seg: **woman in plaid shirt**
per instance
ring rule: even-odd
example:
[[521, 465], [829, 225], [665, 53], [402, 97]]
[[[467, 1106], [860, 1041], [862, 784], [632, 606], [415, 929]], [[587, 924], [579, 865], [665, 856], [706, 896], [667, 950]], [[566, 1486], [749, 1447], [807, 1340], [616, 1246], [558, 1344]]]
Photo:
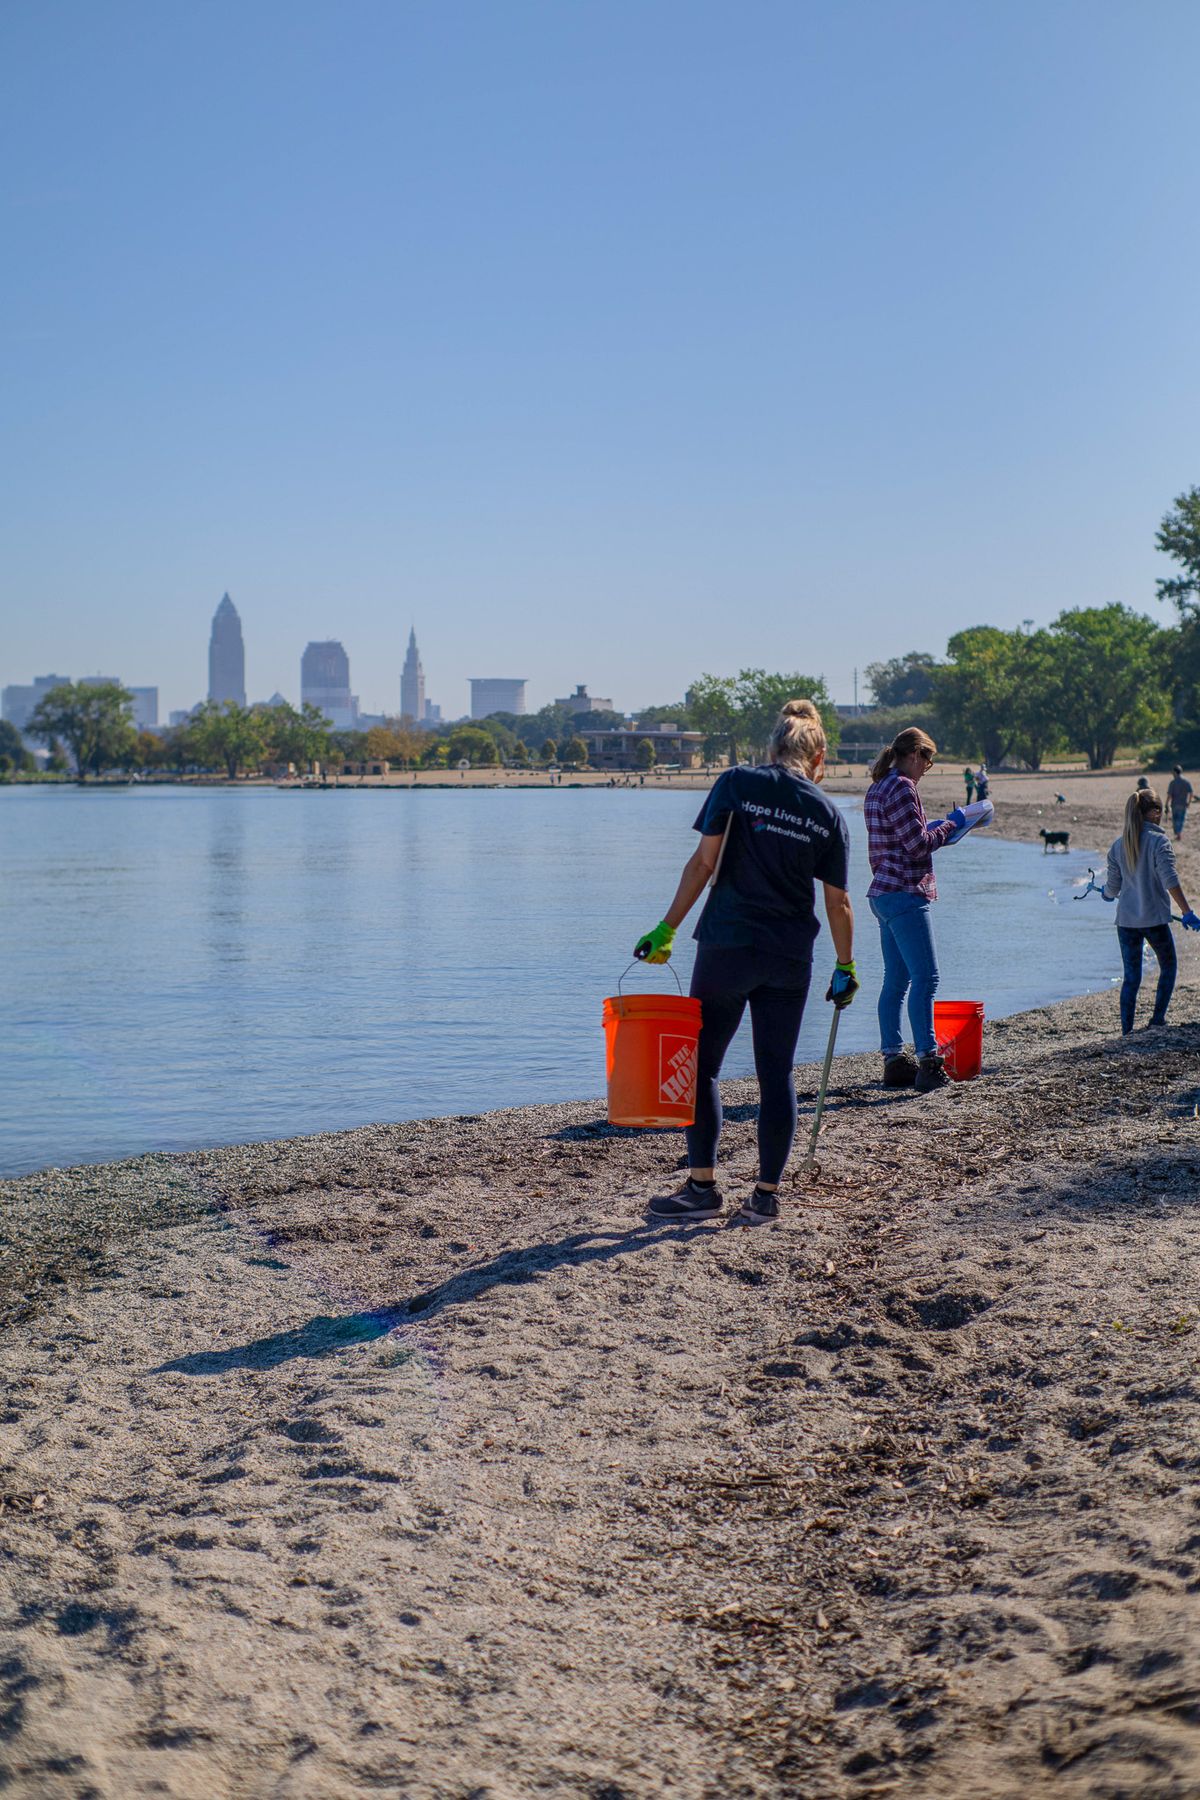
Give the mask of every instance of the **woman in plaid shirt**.
[[[939, 978], [930, 907], [937, 896], [931, 856], [967, 824], [966, 815], [957, 807], [946, 819], [928, 823], [917, 786], [934, 761], [936, 746], [924, 731], [912, 726], [902, 731], [872, 766], [872, 784], [863, 800], [873, 881], [868, 890], [869, 905], [879, 924], [885, 974], [878, 1004], [885, 1086], [928, 1092], [945, 1084], [948, 1078], [934, 1035], [933, 1004]], [[905, 1051], [901, 1031], [901, 1009], [906, 993], [916, 1058]]]

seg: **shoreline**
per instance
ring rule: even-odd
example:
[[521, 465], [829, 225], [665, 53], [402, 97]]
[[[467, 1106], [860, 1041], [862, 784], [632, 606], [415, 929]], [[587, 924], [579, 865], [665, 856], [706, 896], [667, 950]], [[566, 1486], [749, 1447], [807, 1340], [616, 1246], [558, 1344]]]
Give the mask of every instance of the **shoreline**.
[[[1199, 986], [1183, 983], [1166, 1032], [1116, 1038], [1113, 995], [1089, 995], [990, 1024], [981, 1078], [924, 1098], [882, 1091], [873, 1054], [838, 1059], [814, 1182], [789, 1188], [778, 1229], [644, 1228], [639, 1209], [673, 1174], [678, 1134], [614, 1131], [596, 1102], [574, 1102], [48, 1172], [0, 1185], [25, 1314], [0, 1335], [5, 1397], [0, 1510], [11, 1596], [0, 1613], [8, 1729], [0, 1764], [13, 1795], [346, 1796], [382, 1789], [429, 1800], [474, 1793], [653, 1796], [1008, 1796], [1023, 1793], [1184, 1795], [1200, 1784], [1200, 1644], [1195, 1629], [1200, 1256]], [[754, 1083], [730, 1082], [723, 1164], [732, 1201], [752, 1171]], [[801, 1067], [801, 1143], [818, 1070]]]
[[[1102, 875], [1105, 847], [1118, 833], [1122, 806], [1131, 786], [1123, 773], [1100, 772], [1076, 778], [1076, 784], [1053, 772], [1045, 776], [1017, 775], [997, 778], [1004, 786], [997, 798], [997, 820], [982, 837], [1008, 842], [1035, 843], [1040, 828], [1068, 828], [1076, 839], [1095, 845], [1098, 873]], [[1200, 900], [1200, 822], [1187, 825], [1182, 843], [1174, 845], [1182, 882], [1194, 901]], [[961, 801], [961, 778], [936, 768], [922, 783], [922, 794], [931, 817]], [[867, 782], [863, 776], [856, 781], [829, 782], [830, 793], [860, 799]], [[859, 897], [856, 923], [859, 934], [875, 932], [865, 901]], [[188, 1155], [222, 1146], [206, 1143], [173, 1150], [136, 1152], [132, 1154]], [[1195, 947], [1184, 933], [1179, 941], [1181, 976], [1186, 975], [1189, 958]], [[73, 1166], [84, 1170], [105, 1167], [109, 1159], [100, 1158]], [[24, 1179], [25, 1175], [0, 1173], [0, 1182]], [[1052, 797], [1057, 790], [1065, 793], [1065, 803], [1059, 808]], [[1048, 856], [1048, 874], [1054, 873], [1053, 853]], [[41, 1172], [59, 1166], [46, 1163]], [[840, 1066], [846, 1053], [835, 1059]]]

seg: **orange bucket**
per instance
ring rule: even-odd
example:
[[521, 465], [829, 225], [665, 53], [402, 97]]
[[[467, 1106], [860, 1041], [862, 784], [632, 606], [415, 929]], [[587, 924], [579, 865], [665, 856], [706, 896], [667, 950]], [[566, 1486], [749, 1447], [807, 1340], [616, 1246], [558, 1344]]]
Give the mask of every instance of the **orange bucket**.
[[977, 1077], [981, 1073], [984, 1012], [984, 1003], [967, 1001], [934, 1001], [934, 1029], [938, 1048], [945, 1060], [946, 1071], [953, 1081], [965, 1081]]
[[701, 1020], [701, 1003], [681, 993], [677, 996], [644, 994], [609, 997], [603, 1003], [607, 1074], [608, 1120], [615, 1125], [646, 1128], [687, 1126], [694, 1122], [697, 1069], [697, 1049]]

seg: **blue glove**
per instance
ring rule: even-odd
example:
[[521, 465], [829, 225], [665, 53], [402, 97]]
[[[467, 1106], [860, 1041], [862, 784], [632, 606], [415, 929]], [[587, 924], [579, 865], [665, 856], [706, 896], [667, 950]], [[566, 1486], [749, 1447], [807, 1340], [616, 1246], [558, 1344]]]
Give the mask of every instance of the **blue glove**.
[[962, 808], [956, 806], [947, 816], [946, 822], [952, 823], [956, 830], [963, 830], [967, 825], [967, 818]]
[[1182, 917], [1182, 923], [1186, 929], [1195, 930], [1200, 930], [1200, 919], [1194, 910], [1188, 910]]
[[839, 1011], [850, 1005], [859, 987], [854, 962], [837, 963], [825, 998]]

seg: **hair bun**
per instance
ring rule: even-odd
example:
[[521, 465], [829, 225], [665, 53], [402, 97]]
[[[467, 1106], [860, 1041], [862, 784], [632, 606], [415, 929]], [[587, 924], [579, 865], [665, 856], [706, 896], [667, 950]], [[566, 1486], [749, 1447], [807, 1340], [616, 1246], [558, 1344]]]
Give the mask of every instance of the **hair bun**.
[[820, 713], [814, 702], [808, 698], [787, 700], [782, 709], [782, 716], [808, 719], [816, 722], [820, 722]]

